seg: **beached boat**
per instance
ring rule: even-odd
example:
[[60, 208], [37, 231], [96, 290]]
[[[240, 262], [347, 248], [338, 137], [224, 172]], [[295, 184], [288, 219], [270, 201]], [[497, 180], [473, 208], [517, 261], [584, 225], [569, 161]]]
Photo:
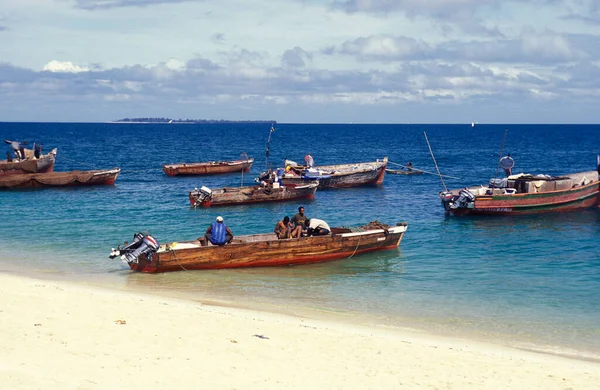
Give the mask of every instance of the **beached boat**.
[[319, 188], [336, 188], [353, 187], [367, 185], [377, 185], [382, 184], [388, 160], [386, 156], [384, 159], [371, 162], [318, 166], [310, 168], [305, 166], [301, 166], [289, 160], [285, 161], [285, 169], [280, 168], [276, 171], [282, 183], [286, 184], [293, 184], [297, 185], [310, 180], [319, 180]]
[[352, 257], [364, 253], [397, 248], [407, 228], [407, 223], [400, 223], [392, 227], [374, 221], [360, 228], [332, 228], [332, 235], [316, 236], [279, 240], [274, 233], [249, 235], [235, 237], [231, 243], [223, 246], [216, 246], [206, 243], [206, 240], [185, 241], [160, 245], [154, 237], [141, 233], [135, 234], [132, 243], [112, 250], [109, 258], [120, 257], [132, 270], [147, 273], [186, 270], [201, 270], [250, 267], [296, 265], [315, 263]]
[[42, 155], [37, 159], [33, 150], [29, 149], [24, 149], [25, 158], [21, 160], [13, 159], [12, 161], [4, 160], [0, 160], [0, 177], [11, 175], [38, 173], [44, 173], [53, 172], [57, 150], [56, 148], [47, 153]]
[[450, 191], [441, 192], [440, 197], [446, 213], [459, 216], [466, 215], [511, 215], [532, 214], [552, 212], [574, 211], [597, 206], [600, 201], [599, 171], [590, 171], [563, 175], [556, 177], [545, 175], [533, 175], [525, 174], [511, 175], [503, 179], [492, 179], [489, 184]]
[[390, 174], [403, 175], [419, 175], [423, 174], [423, 171], [417, 170], [418, 169], [406, 170], [402, 170], [386, 169], [386, 173]]
[[250, 169], [254, 161], [253, 157], [248, 159], [227, 161], [216, 161], [192, 163], [168, 164], [163, 166], [163, 170], [168, 176], [187, 175], [210, 175], [237, 172], [248, 172]]
[[75, 171], [65, 172], [54, 172], [39, 174], [23, 174], [0, 177], [0, 189], [32, 188], [49, 187], [93, 186], [94, 185], [113, 185], [120, 171], [119, 167], [108, 170]]
[[211, 189], [204, 186], [189, 192], [189, 199], [191, 204], [196, 207], [200, 206], [203, 207], [246, 204], [270, 202], [295, 200], [298, 199], [313, 199], [318, 186], [318, 182], [314, 181], [303, 185], [293, 186], [289, 185], [273, 186], [274, 185], [260, 186], [229, 187], [210, 190]]

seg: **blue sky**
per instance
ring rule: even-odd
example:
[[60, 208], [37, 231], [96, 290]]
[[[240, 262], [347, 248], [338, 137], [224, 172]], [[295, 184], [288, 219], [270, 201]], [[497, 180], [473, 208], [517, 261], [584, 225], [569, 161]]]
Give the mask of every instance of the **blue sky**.
[[346, 123], [600, 123], [600, 0], [251, 0], [0, 0], [0, 121], [108, 121], [125, 117], [158, 117], [244, 120], [249, 119], [273, 119], [281, 122]]

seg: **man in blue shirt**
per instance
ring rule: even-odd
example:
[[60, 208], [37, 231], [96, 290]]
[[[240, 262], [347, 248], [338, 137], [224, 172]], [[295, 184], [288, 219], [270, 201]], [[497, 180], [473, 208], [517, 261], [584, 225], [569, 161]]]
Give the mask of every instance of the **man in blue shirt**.
[[211, 224], [206, 231], [205, 238], [213, 244], [221, 246], [230, 243], [233, 239], [233, 235], [230, 229], [225, 224], [222, 216], [217, 216], [216, 221]]

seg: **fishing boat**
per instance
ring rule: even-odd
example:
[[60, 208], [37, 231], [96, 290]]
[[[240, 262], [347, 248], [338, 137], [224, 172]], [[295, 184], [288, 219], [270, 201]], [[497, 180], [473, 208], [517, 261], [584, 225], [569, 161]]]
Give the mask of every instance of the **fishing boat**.
[[22, 174], [0, 177], [0, 189], [40, 188], [45, 187], [63, 187], [82, 186], [105, 185], [113, 185], [120, 171], [120, 167], [108, 170], [99, 170], [81, 171], [77, 170], [68, 172], [52, 172], [40, 174]]
[[25, 159], [0, 160], [0, 177], [12, 175], [53, 172], [57, 151], [56, 147], [48, 153], [41, 155], [36, 159], [34, 150], [30, 149], [24, 149]]
[[390, 174], [403, 175], [419, 175], [423, 174], [423, 171], [417, 170], [418, 169], [406, 170], [401, 170], [403, 169], [398, 170], [390, 169], [386, 169], [386, 173]]
[[594, 207], [600, 203], [599, 167], [598, 171], [591, 171], [574, 173], [557, 176], [523, 174], [511, 175], [503, 179], [491, 179], [489, 184], [465, 188], [458, 190], [440, 192], [440, 198], [446, 213], [459, 216], [468, 215], [511, 215], [534, 214], [552, 212], [574, 211]]
[[332, 234], [279, 240], [274, 233], [248, 235], [235, 237], [230, 244], [219, 246], [212, 245], [205, 240], [174, 242], [162, 245], [152, 236], [142, 233], [136, 233], [131, 244], [126, 243], [124, 247], [113, 248], [109, 257], [114, 258], [119, 257], [134, 271], [150, 273], [185, 270], [203, 270], [248, 267], [301, 265], [347, 258], [352, 258], [356, 255], [376, 251], [393, 249], [398, 247], [407, 228], [407, 223], [400, 223], [392, 227], [374, 221], [360, 228], [331, 228]]
[[197, 188], [189, 192], [189, 200], [193, 207], [204, 207], [228, 205], [234, 205], [258, 203], [295, 200], [300, 199], [313, 199], [318, 186], [318, 182], [315, 181], [296, 186], [288, 185], [274, 185], [270, 184], [265, 186], [261, 185], [254, 186], [232, 187], [227, 187], [212, 190], [204, 185], [199, 189]]
[[[308, 181], [319, 180], [319, 188], [340, 188], [382, 184], [387, 166], [388, 157], [371, 162], [316, 166], [312, 167], [302, 166], [290, 160], [285, 160], [285, 168], [280, 168], [276, 171], [280, 181], [284, 184], [291, 184], [298, 185]], [[263, 173], [262, 177], [268, 174]]]
[[226, 161], [215, 161], [191, 163], [169, 164], [163, 165], [163, 170], [168, 176], [187, 175], [211, 175], [238, 172], [248, 172], [250, 169], [254, 160], [253, 158], [247, 158], [249, 159]]

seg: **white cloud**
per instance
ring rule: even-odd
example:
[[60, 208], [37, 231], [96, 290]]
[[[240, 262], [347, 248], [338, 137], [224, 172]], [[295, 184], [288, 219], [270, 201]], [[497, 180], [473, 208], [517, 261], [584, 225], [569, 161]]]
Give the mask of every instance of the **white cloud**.
[[52, 60], [46, 64], [43, 68], [43, 70], [58, 73], [74, 73], [85, 72], [89, 71], [89, 67], [81, 66], [76, 65], [69, 61], [62, 61]]

